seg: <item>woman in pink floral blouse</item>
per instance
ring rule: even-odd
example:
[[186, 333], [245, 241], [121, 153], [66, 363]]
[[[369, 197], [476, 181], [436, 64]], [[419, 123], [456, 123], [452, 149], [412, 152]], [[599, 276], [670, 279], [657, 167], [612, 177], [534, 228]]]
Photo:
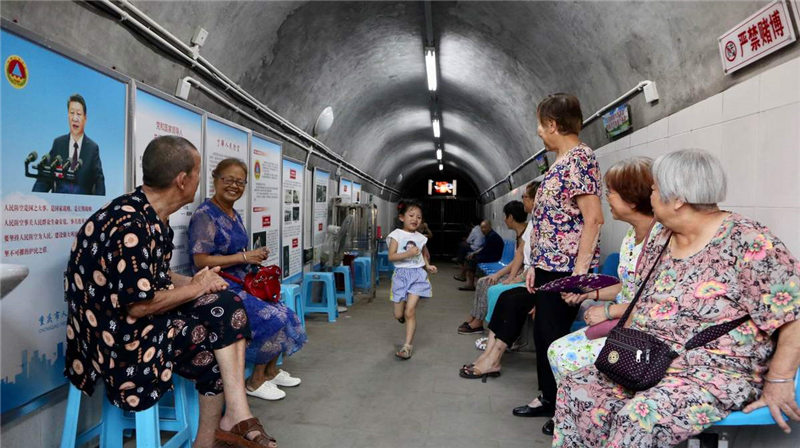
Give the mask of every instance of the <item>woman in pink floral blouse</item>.
[[[514, 410], [514, 415], [529, 417], [553, 415], [557, 387], [547, 356], [547, 349], [552, 342], [567, 334], [579, 308], [567, 303], [558, 293], [534, 292], [535, 288], [555, 279], [575, 274], [584, 274], [599, 263], [598, 236], [603, 220], [600, 198], [601, 190], [601, 175], [593, 151], [578, 137], [583, 123], [579, 100], [573, 95], [558, 93], [549, 96], [540, 102], [537, 108], [538, 124], [537, 132], [547, 149], [555, 155], [555, 162], [546, 173], [536, 195], [532, 216], [533, 226], [530, 239], [531, 251], [526, 281], [527, 286], [508, 290], [499, 296], [489, 327], [491, 331], [484, 354], [473, 363], [463, 367], [459, 376], [466, 378], [482, 378], [499, 375], [501, 355], [516, 340], [528, 315], [535, 307], [534, 328], [538, 382], [542, 395], [530, 403]], [[552, 423], [548, 423], [542, 430], [547, 434], [552, 434]]]
[[[716, 204], [724, 200], [726, 184], [723, 168], [715, 157], [701, 150], [683, 150], [661, 156], [652, 167], [655, 184], [651, 200], [656, 218], [664, 227], [644, 250], [641, 267], [637, 272], [637, 287], [644, 288], [626, 325], [653, 335], [670, 344], [679, 354], [660, 383], [650, 389], [635, 393], [622, 388], [591, 365], [562, 378], [556, 402], [554, 447], [606, 446], [617, 447], [651, 447], [672, 446], [702, 431], [735, 410], [750, 411], [767, 405], [782, 429], [789, 433], [789, 427], [780, 416], [781, 410], [793, 420], [800, 420], [800, 412], [794, 399], [794, 379], [800, 360], [800, 266], [783, 244], [762, 225], [746, 217], [719, 209]], [[706, 345], [687, 352], [683, 347], [690, 338], [707, 327], [734, 320], [747, 314], [751, 318], [733, 330]], [[642, 278], [653, 268], [650, 281], [642, 285]], [[665, 244], [670, 244], [663, 256], [658, 256]], [[777, 344], [772, 337], [778, 329]]]

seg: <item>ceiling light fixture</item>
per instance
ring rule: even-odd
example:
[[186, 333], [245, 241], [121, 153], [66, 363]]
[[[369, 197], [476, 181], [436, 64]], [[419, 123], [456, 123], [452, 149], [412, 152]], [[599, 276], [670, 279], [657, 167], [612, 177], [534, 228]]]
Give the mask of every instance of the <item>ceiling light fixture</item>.
[[433, 132], [434, 138], [440, 138], [441, 134], [440, 124], [439, 119], [435, 118], [432, 120]]
[[436, 156], [437, 160], [442, 160], [442, 151], [441, 149], [437, 149], [436, 152]]
[[441, 163], [440, 162], [438, 166], [439, 170], [439, 171], [443, 171], [443, 164]]
[[425, 61], [427, 76], [428, 87], [429, 91], [434, 92], [437, 90], [436, 60], [435, 47], [425, 47]]

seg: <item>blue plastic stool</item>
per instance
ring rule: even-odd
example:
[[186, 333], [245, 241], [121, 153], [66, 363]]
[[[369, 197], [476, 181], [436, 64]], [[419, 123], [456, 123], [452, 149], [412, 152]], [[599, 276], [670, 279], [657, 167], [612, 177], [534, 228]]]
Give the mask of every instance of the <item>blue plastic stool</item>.
[[290, 284], [281, 284], [281, 299], [286, 305], [290, 309], [296, 313], [304, 329], [306, 327], [304, 313], [304, 309], [301, 290], [301, 286], [298, 284]]
[[351, 270], [349, 266], [342, 266], [344, 265], [335, 267], [332, 271], [334, 274], [341, 274], [344, 279], [344, 291], [336, 291], [336, 295], [337, 299], [344, 299], [347, 306], [352, 306], [354, 302], [354, 297], [353, 290], [351, 282]]
[[489, 287], [487, 294], [487, 313], [484, 319], [485, 323], [489, 322], [493, 313], [494, 308], [502, 292], [512, 289], [520, 287], [525, 287], [525, 283], [516, 283], [508, 285], [503, 284], [499, 284]]
[[[304, 308], [304, 313], [312, 313], [316, 312], [327, 313], [329, 322], [335, 322], [338, 315], [334, 274], [331, 272], [310, 272], [303, 275], [302, 285], [302, 289]], [[312, 284], [319, 282], [323, 283], [321, 302], [312, 302]]]
[[369, 289], [371, 285], [371, 257], [358, 257], [353, 260], [353, 266], [355, 270], [355, 287], [362, 289]]
[[[139, 412], [127, 412], [114, 406], [104, 397], [101, 421], [81, 434], [77, 433], [80, 405], [82, 392], [70, 383], [60, 448], [72, 448], [82, 445], [99, 436], [99, 448], [123, 448], [123, 434], [125, 430], [136, 429], [136, 448], [174, 448], [181, 447], [190, 448], [199, 424], [199, 399], [192, 383], [174, 374], [175, 389], [172, 393], [174, 408], [162, 402], [168, 401], [166, 394], [158, 404]], [[161, 443], [161, 430], [175, 433], [163, 446]]]

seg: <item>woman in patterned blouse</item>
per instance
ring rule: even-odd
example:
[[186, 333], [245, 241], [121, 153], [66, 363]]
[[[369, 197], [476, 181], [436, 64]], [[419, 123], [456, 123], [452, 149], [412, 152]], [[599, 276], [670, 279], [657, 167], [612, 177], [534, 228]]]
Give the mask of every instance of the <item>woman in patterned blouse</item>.
[[555, 162], [547, 172], [536, 195], [532, 217], [534, 224], [531, 234], [531, 267], [526, 274], [526, 287], [512, 289], [503, 293], [498, 300], [489, 327], [491, 331], [484, 355], [473, 364], [464, 366], [460, 374], [465, 379], [499, 374], [501, 357], [507, 346], [511, 345], [519, 335], [528, 313], [535, 308], [534, 327], [538, 382], [543, 395], [529, 404], [521, 416], [552, 416], [556, 393], [556, 384], [547, 357], [547, 349], [552, 342], [568, 333], [579, 308], [565, 302], [559, 294], [535, 292], [535, 288], [555, 279], [576, 274], [584, 274], [599, 264], [598, 236], [603, 220], [600, 200], [601, 180], [599, 168], [593, 152], [578, 136], [582, 125], [582, 116], [578, 99], [570, 94], [555, 94], [547, 97], [537, 106], [538, 134], [543, 141], [546, 149], [555, 155]]
[[[559, 384], [553, 446], [667, 447], [675, 445], [726, 417], [732, 411], [744, 408], [747, 412], [767, 405], [780, 427], [788, 433], [790, 428], [780, 415], [781, 411], [794, 420], [800, 420], [800, 412], [794, 398], [794, 378], [800, 362], [800, 265], [781, 241], [762, 225], [746, 217], [719, 209], [717, 204], [725, 199], [726, 182], [723, 168], [715, 157], [701, 150], [683, 150], [660, 156], [653, 165], [654, 188], [651, 199], [655, 216], [664, 227], [644, 250], [637, 276], [637, 287], [643, 290], [625, 326], [656, 336], [679, 354], [659, 384], [647, 390], [634, 393], [619, 386], [591, 365], [565, 376]], [[684, 350], [685, 343], [703, 329], [747, 316], [751, 318], [710, 343], [689, 351]], [[642, 280], [652, 268], [650, 280], [642, 286]]]

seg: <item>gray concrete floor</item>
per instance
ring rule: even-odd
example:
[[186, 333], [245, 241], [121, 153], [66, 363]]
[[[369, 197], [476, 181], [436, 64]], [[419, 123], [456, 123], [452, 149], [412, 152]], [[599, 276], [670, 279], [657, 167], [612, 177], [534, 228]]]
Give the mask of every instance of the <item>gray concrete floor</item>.
[[405, 328], [391, 317], [392, 305], [388, 298], [389, 280], [384, 277], [373, 301], [364, 296], [334, 323], [328, 323], [326, 314], [307, 315], [308, 342], [302, 350], [285, 361], [284, 368], [304, 381], [298, 388], [285, 388], [288, 397], [275, 403], [250, 397], [250, 404], [254, 413], [283, 448], [335, 447], [339, 448], [464, 447], [550, 447], [551, 439], [540, 432], [545, 418], [518, 418], [511, 414], [512, 407], [524, 404], [534, 396], [536, 391], [535, 358], [532, 353], [511, 353], [504, 356], [503, 375], [486, 383], [458, 378], [458, 370], [461, 365], [474, 359], [478, 353], [473, 343], [478, 335], [458, 335], [456, 329], [469, 313], [474, 293], [458, 291], [459, 282], [452, 279], [456, 267], [449, 263], [439, 263], [440, 273], [432, 277], [434, 297], [422, 303], [418, 310], [418, 325], [413, 358], [402, 362], [392, 355], [403, 340]]

